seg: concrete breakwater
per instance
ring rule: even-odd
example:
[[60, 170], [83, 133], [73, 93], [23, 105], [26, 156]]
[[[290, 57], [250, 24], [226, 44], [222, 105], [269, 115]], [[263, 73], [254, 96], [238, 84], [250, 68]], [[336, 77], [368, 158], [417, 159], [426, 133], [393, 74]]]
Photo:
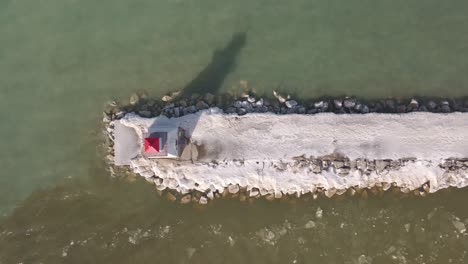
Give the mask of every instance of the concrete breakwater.
[[[277, 99], [270, 100], [248, 96], [219, 103], [220, 97], [209, 95], [197, 98], [170, 100], [159, 105], [150, 100], [133, 97], [129, 105], [122, 107], [113, 104], [104, 117], [109, 140], [109, 163], [116, 161], [114, 143], [120, 144], [122, 138], [116, 137], [116, 126], [135, 130], [139, 142], [144, 131], [156, 124], [160, 125], [171, 124], [184, 129], [190, 151], [176, 160], [150, 159], [143, 156], [136, 151], [128, 163], [131, 169], [156, 185], [158, 190], [171, 189], [180, 194], [182, 204], [194, 200], [203, 204], [218, 196], [237, 195], [244, 197], [265, 197], [269, 199], [278, 198], [288, 195], [300, 196], [309, 193], [315, 197], [321, 194], [330, 197], [348, 192], [352, 194], [367, 189], [387, 190], [392, 187], [406, 193], [411, 192], [420, 195], [452, 186], [461, 187], [468, 185], [468, 114], [451, 112], [465, 112], [464, 100], [423, 100], [412, 99], [404, 102], [390, 99], [364, 103], [352, 98], [317, 100], [306, 105], [276, 94]], [[379, 113], [385, 113], [385, 109], [389, 109], [389, 100], [394, 102], [392, 110], [397, 112], [405, 105], [405, 115], [371, 113], [381, 102], [385, 102]], [[447, 114], [428, 113], [428, 106], [435, 112]], [[341, 115], [333, 113], [354, 113]], [[294, 115], [280, 115], [289, 113]]]

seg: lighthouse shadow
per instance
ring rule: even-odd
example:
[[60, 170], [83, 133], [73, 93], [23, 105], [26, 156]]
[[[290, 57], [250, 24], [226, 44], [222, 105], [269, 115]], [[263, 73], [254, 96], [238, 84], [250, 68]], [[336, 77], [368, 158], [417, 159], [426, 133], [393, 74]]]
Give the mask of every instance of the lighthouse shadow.
[[[226, 77], [235, 69], [237, 59], [242, 49], [247, 43], [247, 32], [239, 32], [234, 34], [228, 43], [221, 49], [215, 51], [209, 64], [192, 80], [181, 90], [179, 94], [174, 100], [190, 98], [193, 94], [207, 94], [205, 93], [217, 94], [222, 87]], [[215, 156], [216, 146], [204, 146], [191, 140], [191, 136], [195, 130], [200, 119], [205, 113], [202, 111], [182, 117], [183, 121], [183, 128], [179, 129], [177, 141], [177, 145], [179, 160], [193, 161], [201, 159], [208, 159]], [[155, 129], [158, 127], [168, 126], [169, 123], [175, 123], [170, 119], [160, 116], [155, 121], [150, 127], [150, 129]], [[212, 110], [203, 110], [207, 112]]]
[[216, 94], [221, 88], [227, 75], [234, 70], [237, 57], [239, 56], [240, 52], [247, 42], [247, 32], [239, 32], [234, 34], [228, 43], [221, 49], [215, 51], [209, 64], [192, 80], [181, 90], [180, 97], [185, 98], [192, 96], [194, 94], [202, 94], [209, 93]]

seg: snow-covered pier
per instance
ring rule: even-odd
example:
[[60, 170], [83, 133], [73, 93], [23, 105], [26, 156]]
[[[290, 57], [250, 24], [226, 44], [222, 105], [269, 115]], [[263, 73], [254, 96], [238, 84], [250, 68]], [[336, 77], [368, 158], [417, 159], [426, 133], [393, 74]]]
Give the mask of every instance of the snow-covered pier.
[[[109, 129], [113, 135], [116, 165], [128, 165], [136, 172], [153, 182], [159, 190], [169, 188], [188, 195], [193, 191], [204, 193], [199, 202], [204, 203], [221, 193], [236, 193], [242, 190], [251, 196], [268, 196], [278, 198], [286, 194], [301, 195], [307, 193], [324, 192], [328, 197], [342, 193], [351, 188], [371, 188], [377, 186], [387, 190], [391, 186], [400, 187], [402, 191], [434, 192], [451, 186], [463, 187], [468, 185], [468, 113], [441, 114], [422, 112], [399, 114], [387, 114], [375, 113], [356, 115], [325, 113], [310, 115], [297, 114], [281, 115], [270, 113], [251, 113], [246, 115], [228, 114], [217, 108], [211, 108], [176, 118], [158, 117], [146, 118], [130, 113], [117, 120], [112, 121]], [[181, 144], [179, 139], [171, 144], [178, 144], [177, 159], [158, 159], [144, 154], [148, 143], [144, 139], [159, 128], [177, 128], [184, 132]]]

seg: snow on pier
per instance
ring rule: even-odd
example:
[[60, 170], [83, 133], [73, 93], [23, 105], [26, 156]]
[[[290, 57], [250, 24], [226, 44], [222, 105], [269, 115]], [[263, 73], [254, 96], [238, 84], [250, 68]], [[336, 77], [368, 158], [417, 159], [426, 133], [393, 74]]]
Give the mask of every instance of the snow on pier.
[[[468, 185], [468, 163], [463, 160], [468, 157], [468, 113], [439, 114], [423, 112], [401, 114], [379, 114], [353, 115], [326, 113], [311, 115], [279, 115], [268, 113], [253, 113], [242, 116], [225, 114], [215, 107], [197, 113], [171, 119], [161, 116], [154, 118], [143, 118], [133, 114], [127, 114], [122, 119], [113, 121], [115, 128], [115, 164], [130, 164], [135, 171], [148, 178], [153, 178], [159, 187], [175, 189], [183, 193], [195, 190], [205, 192], [222, 191], [229, 186], [236, 185], [264, 193], [304, 193], [314, 191], [319, 187], [325, 189], [345, 189], [351, 187], [370, 187], [378, 183], [394, 183], [401, 187], [416, 189], [429, 182], [431, 192], [450, 186], [462, 187]], [[159, 126], [169, 126], [183, 129], [190, 143], [185, 146], [188, 150], [181, 150], [182, 156], [180, 160], [159, 160], [146, 158], [140, 150], [143, 134]], [[448, 159], [457, 160], [457, 170], [444, 169], [441, 165]]]

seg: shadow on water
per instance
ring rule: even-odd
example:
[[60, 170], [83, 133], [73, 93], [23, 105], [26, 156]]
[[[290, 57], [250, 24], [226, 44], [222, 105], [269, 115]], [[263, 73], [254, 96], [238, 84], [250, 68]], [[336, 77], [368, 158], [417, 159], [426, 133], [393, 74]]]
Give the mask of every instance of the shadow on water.
[[[178, 98], [190, 98], [191, 96], [196, 94], [203, 95], [207, 93], [216, 94], [220, 90], [227, 75], [235, 69], [236, 59], [247, 42], [247, 32], [236, 32], [232, 37], [228, 43], [221, 50], [216, 50], [210, 63], [191, 81], [180, 91]], [[202, 151], [204, 146], [195, 146], [190, 140], [191, 134], [195, 129], [201, 116], [201, 113], [196, 113], [192, 119], [191, 126], [186, 128], [184, 136], [178, 138], [179, 146], [178, 155], [183, 160], [193, 160], [194, 156], [198, 158], [203, 156], [207, 156], [205, 152]], [[159, 127], [170, 126], [171, 122], [165, 118], [157, 118], [149, 128], [156, 131]], [[216, 151], [208, 151], [212, 158], [212, 154]]]
[[247, 32], [239, 32], [234, 34], [225, 47], [219, 50], [215, 51], [211, 61], [196, 77], [183, 88], [179, 96], [182, 97], [187, 97], [196, 93], [201, 94], [210, 93], [214, 94], [218, 92], [222, 86], [223, 83], [228, 74], [234, 70], [236, 59], [247, 42]]

